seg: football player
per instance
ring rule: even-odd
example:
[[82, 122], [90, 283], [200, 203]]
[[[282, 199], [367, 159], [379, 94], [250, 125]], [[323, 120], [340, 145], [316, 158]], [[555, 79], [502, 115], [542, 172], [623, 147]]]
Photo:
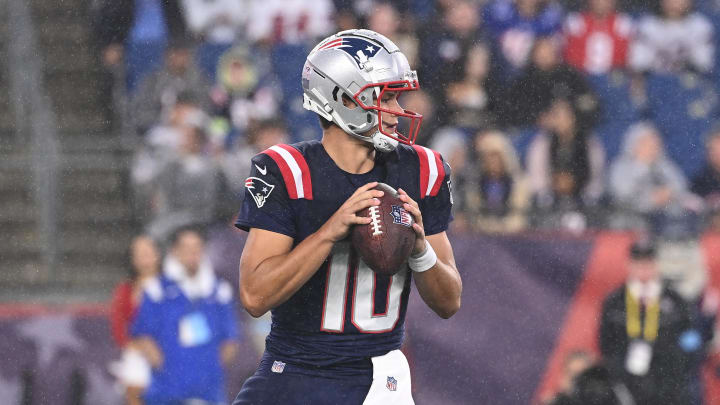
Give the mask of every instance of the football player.
[[[272, 326], [258, 370], [245, 383], [233, 404], [347, 404], [413, 404], [408, 362], [399, 349], [403, 341], [404, 321], [412, 276], [422, 298], [441, 318], [449, 318], [459, 310], [462, 284], [445, 231], [451, 218], [450, 169], [437, 152], [413, 144], [423, 117], [401, 107], [398, 98], [402, 93], [419, 89], [417, 76], [395, 44], [385, 37], [370, 30], [348, 30], [324, 39], [310, 53], [301, 73], [305, 108], [318, 114], [323, 128], [323, 140], [273, 146], [253, 158], [251, 175], [246, 181], [247, 192], [236, 226], [249, 232], [240, 263], [240, 297], [247, 311], [256, 318], [272, 310]], [[368, 224], [370, 219], [357, 216], [359, 211], [378, 204], [383, 192], [372, 189], [381, 181], [399, 190], [404, 209], [415, 218], [416, 243], [406, 266], [393, 276], [376, 275], [354, 252], [347, 237], [352, 226]]]

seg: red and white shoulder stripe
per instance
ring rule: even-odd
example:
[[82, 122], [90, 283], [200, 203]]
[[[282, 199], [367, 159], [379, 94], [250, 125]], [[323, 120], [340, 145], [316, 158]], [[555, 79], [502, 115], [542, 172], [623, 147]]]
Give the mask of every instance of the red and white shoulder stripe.
[[421, 198], [437, 195], [441, 187], [445, 177], [445, 171], [442, 159], [439, 153], [428, 148], [418, 145], [412, 145], [418, 155], [420, 166], [420, 194]]
[[291, 199], [306, 199], [311, 200], [313, 199], [310, 169], [303, 155], [295, 148], [289, 145], [283, 144], [279, 144], [273, 146], [262, 152], [272, 158], [278, 166], [282, 175], [288, 194]]

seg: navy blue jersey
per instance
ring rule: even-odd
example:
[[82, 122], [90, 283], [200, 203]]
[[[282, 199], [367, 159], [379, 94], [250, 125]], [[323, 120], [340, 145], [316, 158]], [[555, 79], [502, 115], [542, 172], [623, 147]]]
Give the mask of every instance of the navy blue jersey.
[[[373, 181], [378, 181], [406, 191], [421, 207], [426, 235], [445, 232], [451, 219], [450, 168], [438, 153], [424, 147], [399, 145], [394, 152], [377, 154], [374, 168], [366, 174], [351, 174], [339, 169], [318, 140], [290, 145], [276, 145], [252, 158], [252, 172], [245, 184], [248, 194], [244, 200], [236, 225], [241, 229], [259, 228], [287, 235], [297, 244], [318, 230], [359, 187]], [[412, 273], [406, 268], [391, 277], [377, 275], [360, 259], [347, 240], [336, 243], [330, 255], [310, 280], [284, 303], [272, 310], [272, 330], [266, 341], [268, 351], [290, 363], [315, 367], [338, 366], [352, 364], [371, 364], [363, 361], [399, 348], [403, 340], [404, 321]]]

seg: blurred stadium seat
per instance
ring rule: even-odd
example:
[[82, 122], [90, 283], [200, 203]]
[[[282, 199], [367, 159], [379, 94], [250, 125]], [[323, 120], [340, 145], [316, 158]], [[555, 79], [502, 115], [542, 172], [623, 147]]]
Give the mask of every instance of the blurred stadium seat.
[[693, 178], [703, 166], [705, 159], [704, 154], [700, 153], [704, 144], [703, 139], [712, 124], [712, 118], [717, 108], [717, 96], [711, 83], [693, 74], [673, 75], [651, 74], [646, 79], [646, 88], [650, 118], [654, 121], [662, 133], [668, 154], [681, 168], [688, 178]]
[[287, 122], [293, 142], [308, 140], [316, 138], [319, 130], [319, 125], [315, 114], [302, 108], [303, 92], [301, 85], [301, 73], [305, 60], [310, 49], [304, 45], [292, 44], [277, 44], [272, 48], [270, 57], [275, 76], [279, 78], [281, 88], [283, 95], [283, 103], [281, 107], [282, 114]]
[[607, 162], [612, 162], [621, 151], [623, 137], [627, 128], [639, 118], [638, 108], [631, 98], [630, 79], [627, 74], [620, 72], [613, 72], [606, 75], [591, 75], [587, 76], [588, 81], [596, 93], [602, 107], [598, 126], [595, 131], [605, 148]]

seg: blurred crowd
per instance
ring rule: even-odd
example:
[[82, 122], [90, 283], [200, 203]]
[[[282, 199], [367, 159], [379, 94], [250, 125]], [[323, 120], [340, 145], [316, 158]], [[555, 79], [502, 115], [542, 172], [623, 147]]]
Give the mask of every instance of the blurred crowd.
[[108, 111], [109, 118], [126, 120], [139, 140], [131, 175], [137, 219], [152, 235], [161, 239], [182, 224], [210, 222], [239, 205], [226, 202], [242, 197], [242, 184], [249, 171], [249, 157], [274, 143], [316, 139], [322, 134], [315, 117], [301, 108], [300, 69], [308, 52], [318, 40], [341, 29], [364, 27], [380, 32], [396, 42], [420, 74], [421, 90], [404, 96], [404, 107], [424, 114], [419, 142], [440, 151], [454, 169], [455, 229], [507, 233], [530, 227], [576, 231], [597, 228], [632, 228], [673, 236], [696, 233], [706, 227], [720, 228], [720, 128], [713, 123], [718, 113], [717, 90], [720, 84], [715, 32], [720, 23], [720, 4], [711, 0], [589, 0], [583, 1], [513, 0], [403, 0], [399, 1], [289, 0], [96, 0], [94, 15], [98, 53], [109, 75], [121, 75], [128, 115]]
[[137, 219], [152, 235], [161, 239], [181, 224], [209, 222], [231, 211], [241, 196], [250, 157], [273, 143], [317, 139], [322, 134], [315, 117], [301, 108], [300, 69], [308, 52], [318, 40], [341, 29], [364, 27], [380, 32], [396, 42], [420, 74], [421, 90], [404, 96], [404, 107], [424, 114], [419, 142], [439, 150], [454, 169], [455, 229], [507, 233], [530, 227], [576, 231], [597, 228], [632, 228], [673, 236], [720, 228], [720, 128], [714, 123], [718, 113], [717, 90], [720, 84], [715, 32], [720, 26], [720, 4], [711, 0], [589, 0], [583, 1], [513, 0], [403, 0], [399, 1], [289, 0], [96, 0], [94, 12], [98, 53], [109, 75], [122, 76], [123, 92], [128, 114], [121, 116], [109, 109], [109, 119], [126, 120], [139, 140], [131, 175]]

